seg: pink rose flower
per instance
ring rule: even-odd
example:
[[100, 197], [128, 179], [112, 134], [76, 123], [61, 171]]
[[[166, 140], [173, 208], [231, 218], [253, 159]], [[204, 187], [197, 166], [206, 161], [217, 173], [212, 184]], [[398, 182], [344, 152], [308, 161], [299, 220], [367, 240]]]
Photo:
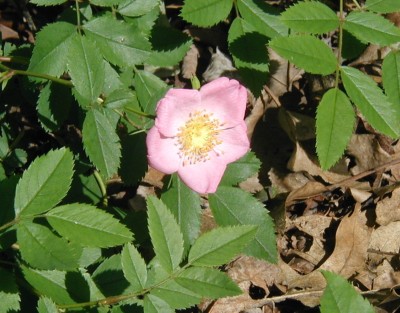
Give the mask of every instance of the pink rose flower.
[[149, 131], [147, 137], [148, 160], [151, 167], [167, 174], [171, 174], [177, 172], [182, 181], [193, 190], [199, 193], [211, 193], [215, 192], [228, 164], [237, 160], [249, 151], [249, 141], [246, 133], [247, 129], [244, 118], [247, 96], [247, 90], [237, 81], [222, 77], [215, 80], [203, 86], [200, 90], [176, 89], [170, 89], [157, 105], [155, 124]]

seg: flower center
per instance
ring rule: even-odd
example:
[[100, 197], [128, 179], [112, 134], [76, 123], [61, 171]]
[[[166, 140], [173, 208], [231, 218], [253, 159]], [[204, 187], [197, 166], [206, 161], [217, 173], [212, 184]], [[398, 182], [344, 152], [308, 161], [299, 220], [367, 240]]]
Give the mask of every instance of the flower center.
[[183, 158], [184, 166], [188, 161], [190, 165], [199, 162], [204, 162], [209, 160], [209, 152], [222, 142], [218, 137], [219, 134], [223, 125], [218, 119], [212, 117], [212, 113], [207, 113], [204, 111], [197, 111], [189, 115], [189, 118], [183, 126], [178, 129], [177, 140], [180, 147], [180, 157]]

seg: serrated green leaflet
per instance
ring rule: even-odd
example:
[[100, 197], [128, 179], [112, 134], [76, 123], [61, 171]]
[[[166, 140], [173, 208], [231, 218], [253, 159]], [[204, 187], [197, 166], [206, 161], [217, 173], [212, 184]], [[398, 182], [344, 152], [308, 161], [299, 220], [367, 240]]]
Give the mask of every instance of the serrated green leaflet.
[[288, 29], [282, 22], [279, 18], [279, 13], [274, 7], [270, 6], [261, 0], [238, 0], [238, 8], [241, 16], [244, 20], [252, 25], [260, 33], [270, 38], [273, 38], [277, 36], [283, 36], [288, 34]]
[[270, 41], [270, 47], [274, 50], [281, 56], [297, 66], [303, 69], [307, 72], [316, 74], [327, 75], [333, 73], [336, 68], [337, 61], [335, 56], [331, 49], [322, 41], [310, 35], [295, 35], [287, 37], [277, 37]]
[[22, 258], [33, 267], [40, 269], [50, 270], [54, 269], [63, 270], [72, 270], [78, 268], [78, 263], [82, 248], [77, 245], [70, 244], [63, 238], [56, 236], [48, 227], [28, 221], [27, 222], [19, 223], [17, 230], [17, 238], [20, 248]]
[[186, 288], [202, 296], [209, 299], [216, 299], [221, 297], [225, 297], [238, 295], [242, 293], [241, 289], [224, 273], [218, 270], [210, 268], [198, 267], [193, 267], [185, 270], [176, 278], [176, 282]]
[[182, 260], [184, 248], [183, 247], [183, 238], [179, 226], [174, 217], [162, 201], [155, 197], [147, 197], [148, 219], [148, 226], [151, 239], [154, 250], [158, 258], [160, 263], [167, 272], [171, 272], [176, 269]]
[[393, 12], [400, 11], [400, 1], [396, 0], [367, 0], [365, 4], [365, 8], [372, 11], [380, 13], [388, 13]]
[[150, 12], [157, 6], [158, 2], [158, 0], [124, 0], [118, 7], [118, 12], [122, 15], [133, 17], [141, 16]]
[[204, 0], [200, 1], [196, 0], [185, 0], [184, 4], [182, 8], [181, 13], [182, 17], [187, 21], [195, 25], [205, 27], [214, 25], [223, 20], [227, 17], [231, 10], [233, 4], [233, 0]]
[[227, 169], [226, 169], [222, 179], [220, 185], [225, 185], [230, 186], [235, 185], [249, 178], [257, 173], [260, 168], [261, 164], [260, 160], [256, 156], [253, 152], [249, 152], [238, 160], [232, 163], [228, 164]]
[[125, 245], [121, 253], [122, 267], [125, 278], [129, 281], [135, 291], [139, 291], [145, 288], [146, 283], [147, 279], [147, 270], [145, 262], [137, 250], [133, 245], [129, 243], [129, 244]]
[[65, 22], [55, 22], [57, 23], [50, 24], [44, 27], [36, 36], [36, 42], [28, 69], [28, 71], [49, 74], [47, 75], [60, 76], [66, 70], [67, 58], [71, 43], [71, 38], [73, 38], [76, 33], [76, 26]]
[[143, 303], [144, 313], [174, 313], [175, 311], [163, 300], [151, 294], [147, 294], [144, 299]]
[[72, 154], [68, 149], [62, 148], [62, 149], [49, 151], [49, 153], [34, 160], [29, 167], [24, 173], [17, 185], [14, 205], [16, 214], [22, 216], [39, 214], [47, 211], [56, 205], [66, 196], [71, 184], [73, 172], [73, 158]]
[[0, 268], [0, 295], [2, 303], [0, 307], [0, 313], [5, 313], [13, 311], [19, 311], [20, 307], [20, 297], [14, 275], [10, 272], [4, 269], [5, 268]]
[[47, 6], [51, 6], [61, 4], [67, 1], [68, 0], [30, 0], [31, 3], [39, 5]]
[[165, 27], [157, 26], [152, 29], [151, 38], [152, 50], [151, 54], [147, 60], [146, 63], [156, 66], [171, 66], [175, 65], [181, 61], [190, 47], [192, 43], [192, 39], [180, 31], [177, 30], [170, 27]]
[[175, 173], [173, 176], [172, 186], [168, 191], [164, 192], [161, 199], [170, 208], [172, 213], [173, 213], [182, 232], [185, 243], [185, 249], [187, 249], [194, 241], [197, 238], [200, 231], [201, 219], [201, 204], [199, 195], [184, 184]]
[[41, 297], [38, 302], [37, 305], [37, 307], [38, 313], [57, 313], [58, 311], [58, 309], [55, 303], [49, 298], [45, 297]]
[[273, 263], [277, 261], [277, 252], [274, 225], [272, 219], [269, 215], [263, 204], [254, 198], [248, 193], [238, 188], [226, 186], [219, 186], [217, 192], [209, 196], [209, 200], [210, 206], [217, 224], [222, 226], [235, 225], [258, 225], [257, 231], [255, 236], [247, 246], [243, 252], [254, 257], [266, 260]]
[[317, 109], [316, 124], [316, 148], [320, 164], [323, 170], [327, 170], [336, 163], [343, 154], [353, 132], [355, 123], [355, 114], [350, 101], [344, 93], [338, 89], [329, 89], [323, 96]]
[[89, 158], [105, 178], [108, 178], [117, 172], [120, 164], [121, 150], [121, 146], [119, 142], [119, 138], [115, 130], [108, 121], [107, 117], [98, 110], [94, 109], [90, 109], [86, 114], [83, 126], [82, 132], [84, 148]]
[[151, 47], [146, 37], [145, 37], [132, 26], [125, 22], [117, 20], [110, 16], [107, 15], [102, 17], [96, 18], [84, 25], [85, 34], [95, 42], [98, 48], [101, 50], [102, 54], [110, 63], [121, 66], [133, 66], [142, 63], [149, 56]]
[[50, 211], [46, 215], [47, 219], [51, 226], [60, 234], [64, 237], [83, 246], [94, 247], [110, 247], [126, 243], [132, 241], [132, 235], [129, 230], [110, 214], [103, 211], [93, 206], [86, 204], [68, 204], [56, 208]]
[[105, 102], [105, 106], [110, 109], [121, 109], [125, 106], [131, 106], [137, 109], [140, 109], [138, 101], [136, 96], [135, 93], [130, 90], [126, 88], [127, 89], [118, 89], [114, 91], [107, 97]]
[[362, 41], [366, 43], [371, 43], [383, 46], [392, 44], [400, 41], [400, 29], [398, 28], [382, 16], [371, 12], [351, 12], [346, 18], [344, 25], [344, 29], [350, 32], [356, 37]]
[[382, 65], [382, 72], [383, 86], [386, 93], [390, 101], [394, 104], [400, 104], [400, 51], [391, 51], [385, 58]]
[[117, 5], [121, 3], [126, 0], [90, 0], [91, 3], [95, 5], [102, 6], [112, 6]]
[[339, 25], [339, 19], [335, 12], [333, 11], [327, 6], [320, 2], [314, 1], [310, 1], [308, 2], [300, 2], [292, 6], [281, 14], [281, 20], [290, 28], [298, 32], [302, 32], [320, 34], [335, 30]]
[[54, 131], [60, 128], [61, 125], [68, 117], [72, 101], [72, 97], [70, 89], [67, 87], [62, 85], [49, 82], [41, 91], [37, 104], [37, 108], [38, 116], [39, 120], [46, 131]]
[[86, 37], [76, 34], [70, 43], [68, 57], [68, 62], [67, 66], [76, 91], [85, 103], [87, 105], [95, 102], [102, 91], [105, 77], [105, 69], [103, 60], [100, 52], [95, 44], [87, 39]]
[[397, 138], [400, 134], [400, 107], [396, 104], [391, 103], [383, 93], [382, 91], [371, 78], [357, 69], [349, 67], [342, 67], [341, 70], [343, 83], [347, 93], [351, 100], [359, 109], [368, 122], [377, 130], [384, 134], [393, 138]]
[[210, 232], [204, 234], [197, 239], [189, 252], [188, 261], [191, 265], [202, 266], [218, 266], [231, 260], [236, 255], [242, 252], [244, 248], [254, 237], [257, 231], [257, 226], [241, 225], [242, 226], [224, 227], [219, 227], [210, 231]]
[[321, 271], [327, 281], [327, 285], [321, 298], [321, 313], [352, 313], [356, 312], [371, 313], [375, 312], [374, 308], [372, 307], [370, 303], [359, 294], [356, 291], [352, 285], [346, 281], [346, 279], [338, 275], [331, 272], [325, 271]]

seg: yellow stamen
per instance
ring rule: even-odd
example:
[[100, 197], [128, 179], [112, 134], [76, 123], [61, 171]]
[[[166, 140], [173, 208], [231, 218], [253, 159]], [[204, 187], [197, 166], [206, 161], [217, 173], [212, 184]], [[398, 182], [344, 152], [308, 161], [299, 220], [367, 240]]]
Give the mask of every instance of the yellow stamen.
[[207, 113], [204, 111], [197, 111], [194, 113], [189, 115], [189, 118], [183, 126], [178, 129], [177, 139], [180, 150], [180, 156], [183, 160], [183, 165], [188, 164], [194, 164], [198, 162], [204, 162], [209, 160], [209, 153], [218, 145], [223, 142], [218, 137], [218, 135], [222, 129], [223, 124], [217, 119], [212, 117], [212, 113]]

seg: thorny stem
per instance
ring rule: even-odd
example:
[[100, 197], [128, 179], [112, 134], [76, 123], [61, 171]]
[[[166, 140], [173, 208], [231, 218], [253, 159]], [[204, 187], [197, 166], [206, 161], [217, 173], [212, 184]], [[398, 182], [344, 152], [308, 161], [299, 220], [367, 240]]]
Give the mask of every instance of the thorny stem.
[[340, 4], [339, 29], [338, 41], [337, 62], [336, 72], [335, 83], [335, 88], [338, 88], [339, 84], [340, 68], [342, 61], [342, 56], [341, 58], [342, 53], [343, 37], [343, 25], [345, 18], [344, 19], [343, 4], [343, 0], [340, 0]]
[[108, 205], [108, 201], [106, 187], [102, 178], [97, 170], [94, 170], [93, 174], [96, 180], [96, 181], [99, 186], [102, 196], [102, 205], [106, 207]]

